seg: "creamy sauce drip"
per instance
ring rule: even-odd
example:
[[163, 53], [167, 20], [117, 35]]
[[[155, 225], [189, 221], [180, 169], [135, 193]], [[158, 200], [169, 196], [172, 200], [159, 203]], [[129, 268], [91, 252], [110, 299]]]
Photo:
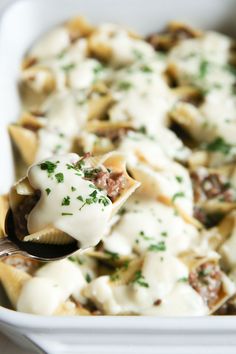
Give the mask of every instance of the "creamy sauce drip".
[[[42, 170], [42, 165], [45, 161], [31, 167], [28, 172], [28, 176], [30, 183], [34, 189], [41, 191], [41, 196], [39, 201], [30, 213], [28, 217], [28, 228], [30, 234], [39, 231], [48, 226], [51, 225], [78, 240], [81, 248], [93, 246], [99, 242], [105, 231], [112, 211], [112, 203], [105, 193], [97, 189], [94, 184], [87, 180], [83, 179], [83, 173], [72, 168], [68, 167], [78, 162], [79, 158], [77, 154], [69, 154], [64, 156], [58, 155], [46, 161], [52, 164], [53, 170], [52, 174], [47, 168]], [[91, 204], [85, 203], [86, 199], [91, 199], [91, 194], [95, 191], [98, 199], [101, 198], [106, 203], [92, 202]]]
[[75, 265], [69, 260], [63, 260], [47, 264], [36, 271], [35, 276], [26, 282], [22, 289], [17, 305], [17, 310], [40, 315], [52, 315], [59, 307], [62, 304], [72, 295], [77, 301], [84, 302], [85, 300], [81, 293], [82, 289], [86, 286], [86, 282], [79, 267]]

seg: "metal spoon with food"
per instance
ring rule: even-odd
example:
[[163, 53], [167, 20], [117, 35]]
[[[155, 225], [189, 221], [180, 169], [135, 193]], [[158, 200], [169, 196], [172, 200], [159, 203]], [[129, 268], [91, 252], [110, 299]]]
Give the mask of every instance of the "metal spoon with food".
[[65, 155], [58, 155], [33, 165], [28, 170], [27, 176], [19, 181], [10, 190], [10, 208], [6, 216], [5, 225], [5, 230], [7, 237], [0, 240], [0, 257], [16, 254], [19, 254], [43, 261], [57, 260], [68, 256], [79, 249], [85, 249], [96, 245], [107, 231], [112, 217], [139, 185], [139, 183], [130, 177], [126, 170], [126, 163], [124, 155], [116, 152], [112, 152], [98, 157], [92, 157], [88, 154], [82, 157], [72, 153]]

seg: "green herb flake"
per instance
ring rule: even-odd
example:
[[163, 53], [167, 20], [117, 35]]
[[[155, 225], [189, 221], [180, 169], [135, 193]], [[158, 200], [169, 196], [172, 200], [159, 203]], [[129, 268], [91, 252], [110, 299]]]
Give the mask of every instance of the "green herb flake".
[[149, 66], [145, 65], [141, 67], [141, 71], [145, 73], [152, 73], [153, 71]]
[[51, 189], [50, 188], [46, 188], [45, 190], [48, 196], [51, 192]]
[[64, 177], [63, 173], [57, 173], [55, 176], [56, 179], [58, 183], [60, 183], [64, 182]]
[[94, 74], [97, 75], [101, 73], [104, 69], [104, 66], [102, 64], [98, 63], [93, 69]]
[[65, 65], [61, 67], [62, 70], [66, 72], [68, 72], [76, 67], [75, 63], [72, 63]]
[[164, 232], [161, 232], [161, 236], [166, 237], [168, 236], [168, 233], [166, 231], [162, 231]]
[[172, 200], [174, 203], [176, 199], [179, 198], [185, 197], [185, 194], [182, 192], [178, 192], [174, 194], [172, 198]]
[[128, 210], [124, 207], [122, 208], [118, 211], [118, 215], [123, 216], [127, 211]]
[[65, 54], [66, 54], [66, 50], [62, 50], [57, 56], [57, 59], [61, 59], [64, 58]]
[[145, 280], [144, 276], [143, 276], [141, 271], [139, 270], [140, 271], [136, 271], [134, 277], [134, 279], [132, 281], [133, 284], [137, 284], [143, 287], [148, 288], [149, 288], [149, 285]]
[[179, 176], [175, 176], [176, 179], [178, 183], [182, 183], [183, 181], [183, 177]]
[[121, 90], [127, 90], [131, 89], [133, 85], [131, 85], [133, 84], [127, 81], [122, 81], [118, 84], [118, 88]]
[[164, 251], [166, 250], [166, 246], [164, 241], [161, 241], [156, 244], [152, 244], [148, 247], [148, 251], [153, 251], [155, 252]]
[[88, 283], [89, 283], [93, 280], [92, 279], [89, 273], [87, 273], [85, 277], [85, 278], [87, 282]]
[[116, 272], [114, 274], [110, 275], [110, 280], [113, 282], [120, 279], [120, 275]]
[[132, 51], [135, 58], [139, 60], [143, 59], [143, 53], [140, 51], [136, 49], [132, 49], [134, 50]]
[[145, 126], [140, 126], [140, 128], [136, 131], [142, 134], [147, 134], [147, 131]]
[[140, 231], [139, 234], [139, 236], [145, 240], [146, 241], [152, 240], [155, 238], [151, 237], [150, 237], [146, 235], [145, 235], [144, 231]]
[[184, 282], [182, 283], [188, 282], [188, 277], [181, 277], [183, 278], [179, 278], [178, 281], [179, 282]]
[[71, 190], [72, 192], [76, 191], [76, 188], [73, 186], [71, 186]]
[[110, 257], [113, 261], [119, 260], [119, 254], [115, 252], [110, 252], [112, 251], [105, 250], [104, 253]]
[[62, 206], [66, 206], [70, 205], [70, 197], [68, 196], [66, 197], [64, 197], [61, 204]]
[[207, 150], [213, 152], [220, 152], [225, 155], [229, 154], [231, 150], [232, 146], [232, 145], [227, 143], [223, 138], [219, 137], [207, 145]]
[[200, 64], [199, 69], [199, 78], [201, 79], [205, 78], [205, 77], [209, 70], [210, 63], [206, 60], [203, 59]]
[[54, 172], [57, 167], [57, 164], [50, 161], [46, 161], [44, 162], [39, 165], [41, 169], [42, 170], [46, 170], [48, 173], [49, 174], [55, 173]]
[[70, 216], [74, 214], [72, 213], [68, 213], [64, 212], [60, 214], [63, 216]]

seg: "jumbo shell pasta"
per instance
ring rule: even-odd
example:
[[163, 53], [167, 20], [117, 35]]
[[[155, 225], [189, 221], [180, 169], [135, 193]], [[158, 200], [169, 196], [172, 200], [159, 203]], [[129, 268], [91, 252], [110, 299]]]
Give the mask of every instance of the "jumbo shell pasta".
[[[44, 161], [31, 167], [28, 172], [28, 176], [16, 183], [12, 189], [10, 195], [10, 202], [15, 222], [15, 228], [17, 237], [26, 242], [35, 242], [53, 244], [64, 244], [73, 242], [73, 238], [77, 238], [77, 233], [80, 234], [79, 228], [81, 228], [81, 234], [85, 233], [83, 242], [79, 237], [78, 241], [85, 247], [92, 246], [99, 242], [100, 236], [103, 232], [110, 219], [140, 184], [130, 177], [126, 171], [126, 162], [124, 156], [115, 152], [106, 155], [98, 157], [84, 157], [80, 158], [75, 154], [67, 155]], [[93, 226], [86, 225], [89, 218], [99, 218], [101, 230], [97, 231]], [[95, 238], [91, 244], [85, 239], [88, 238], [91, 232]], [[49, 217], [51, 208], [55, 209], [54, 217]], [[70, 217], [69, 222], [73, 224], [68, 228], [66, 218]], [[88, 212], [93, 212], [90, 216]]]

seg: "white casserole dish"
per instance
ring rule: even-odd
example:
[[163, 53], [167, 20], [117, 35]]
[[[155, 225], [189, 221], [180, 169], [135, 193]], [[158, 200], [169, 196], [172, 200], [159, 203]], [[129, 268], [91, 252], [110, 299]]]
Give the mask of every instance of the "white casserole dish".
[[[6, 192], [13, 180], [14, 172], [10, 147], [6, 127], [9, 122], [16, 120], [19, 109], [19, 103], [17, 93], [17, 77], [22, 56], [35, 39], [50, 28], [73, 15], [81, 14], [89, 18], [92, 23], [107, 22], [116, 22], [127, 25], [144, 34], [159, 30], [171, 19], [183, 20], [201, 28], [214, 29], [235, 35], [236, 31], [234, 19], [236, 7], [235, 0], [200, 0], [196, 1], [184, 0], [124, 0], [117, 1], [103, 0], [19, 0], [17, 1], [6, 1], [7, 7], [1, 11], [0, 34], [0, 139], [1, 144], [0, 165], [0, 193]], [[0, 307], [0, 329], [14, 340], [32, 350], [32, 342], [38, 345], [45, 353], [132, 353], [156, 353], [159, 347], [160, 353], [197, 353], [204, 348], [209, 353], [235, 353], [236, 347], [236, 319], [232, 317], [182, 318], [116, 317], [96, 317], [58, 318], [54, 317], [48, 318], [19, 313]], [[0, 303], [4, 301], [0, 292]]]

